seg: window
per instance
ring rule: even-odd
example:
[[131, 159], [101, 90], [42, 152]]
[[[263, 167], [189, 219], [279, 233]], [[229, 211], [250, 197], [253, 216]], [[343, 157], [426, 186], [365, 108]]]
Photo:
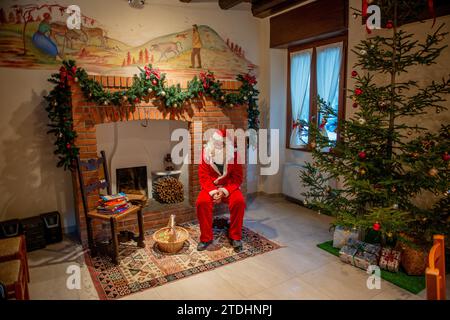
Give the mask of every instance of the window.
[[[289, 57], [287, 131], [287, 147], [293, 149], [308, 149], [310, 141], [308, 122], [316, 121], [323, 134], [333, 141], [338, 140], [338, 118], [343, 116], [343, 106], [345, 97], [344, 90], [345, 59], [346, 37], [339, 37], [297, 47], [289, 48]], [[318, 96], [330, 104], [338, 116], [325, 118], [318, 114]]]

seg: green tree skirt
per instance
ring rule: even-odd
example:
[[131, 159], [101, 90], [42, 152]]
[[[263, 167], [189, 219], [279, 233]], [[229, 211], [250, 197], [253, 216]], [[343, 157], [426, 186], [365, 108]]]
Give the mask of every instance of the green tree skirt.
[[[399, 272], [395, 273], [384, 270], [381, 270], [381, 277], [385, 280], [394, 284], [414, 294], [417, 294], [426, 288], [424, 276], [409, 276], [404, 272], [400, 270]], [[338, 257], [340, 249], [336, 248], [332, 246], [333, 241], [327, 241], [316, 246], [321, 249], [326, 251]]]

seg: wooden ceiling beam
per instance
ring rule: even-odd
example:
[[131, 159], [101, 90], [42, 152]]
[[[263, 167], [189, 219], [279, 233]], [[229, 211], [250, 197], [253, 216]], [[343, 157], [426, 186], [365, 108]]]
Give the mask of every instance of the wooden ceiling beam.
[[253, 16], [260, 18], [264, 18], [270, 16], [288, 9], [294, 6], [302, 3], [308, 0], [252, 0], [252, 10]]
[[239, 4], [243, 2], [250, 2], [246, 0], [220, 0], [218, 1], [220, 9], [226, 10], [230, 9]]

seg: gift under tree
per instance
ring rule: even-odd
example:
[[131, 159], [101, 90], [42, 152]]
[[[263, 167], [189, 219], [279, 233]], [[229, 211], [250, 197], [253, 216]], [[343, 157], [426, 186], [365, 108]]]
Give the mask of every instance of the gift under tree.
[[[307, 205], [337, 218], [334, 224], [367, 231], [372, 229], [381, 234], [384, 240], [405, 237], [422, 244], [431, 242], [433, 233], [449, 234], [449, 224], [448, 203], [450, 152], [449, 126], [443, 125], [437, 133], [420, 126], [420, 115], [434, 117], [437, 113], [446, 112], [446, 96], [450, 91], [449, 75], [443, 69], [442, 80], [430, 82], [425, 87], [412, 79], [408, 73], [414, 67], [424, 68], [435, 63], [446, 46], [441, 43], [446, 38], [445, 26], [434, 26], [424, 41], [416, 40], [415, 36], [402, 30], [400, 26], [407, 19], [406, 14], [410, 14], [411, 1], [384, 0], [376, 2], [381, 8], [384, 19], [383, 26], [389, 34], [385, 36], [373, 35], [362, 41], [352, 50], [357, 56], [357, 62], [352, 73], [356, 86], [348, 89], [356, 112], [350, 119], [339, 119], [339, 139], [335, 142], [322, 134], [317, 123], [310, 123], [313, 163], [307, 163], [301, 178], [308, 191], [304, 193]], [[319, 97], [319, 109], [323, 118], [338, 116], [330, 104]], [[435, 198], [435, 206], [431, 208], [420, 207], [415, 200], [429, 194]], [[330, 188], [330, 181], [337, 181], [338, 188]]]

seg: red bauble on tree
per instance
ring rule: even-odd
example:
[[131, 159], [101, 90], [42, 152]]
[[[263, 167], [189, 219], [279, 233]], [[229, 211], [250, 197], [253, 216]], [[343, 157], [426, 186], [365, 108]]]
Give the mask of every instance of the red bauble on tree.
[[358, 72], [354, 70], [354, 72], [353, 70], [351, 75], [353, 76], [351, 77], [357, 77], [358, 76]]
[[67, 143], [66, 146], [67, 149], [71, 149], [71, 147], [72, 147], [70, 143]]
[[157, 85], [158, 81], [155, 79], [153, 79], [152, 82], [153, 85]]
[[363, 92], [363, 90], [359, 88], [356, 88], [354, 93], [356, 93], [354, 94], [358, 96], [361, 95]]
[[450, 160], [450, 154], [449, 156], [448, 152], [446, 152], [442, 155], [442, 159], [447, 162], [448, 161]]
[[389, 20], [386, 25], [386, 28], [391, 29], [393, 28], [393, 22], [390, 20]]
[[361, 151], [358, 153], [358, 157], [362, 160], [366, 159], [366, 155], [367, 156], [365, 151]]
[[373, 225], [373, 230], [375, 231], [379, 231], [381, 228], [381, 226], [379, 222], [375, 222]]

